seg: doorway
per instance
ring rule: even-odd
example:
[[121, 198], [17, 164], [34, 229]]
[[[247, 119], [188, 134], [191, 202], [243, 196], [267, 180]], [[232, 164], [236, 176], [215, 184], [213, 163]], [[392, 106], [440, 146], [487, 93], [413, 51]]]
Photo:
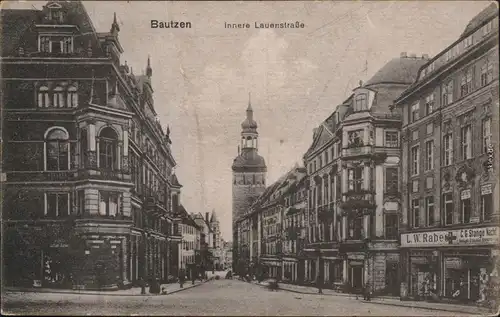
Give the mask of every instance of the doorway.
[[359, 292], [362, 290], [363, 286], [363, 266], [361, 265], [357, 265], [355, 266], [351, 266], [349, 279], [351, 283], [351, 286], [354, 292]]
[[395, 263], [387, 262], [385, 275], [386, 289], [388, 294], [394, 296], [399, 296], [400, 286], [398, 281], [399, 269], [397, 263]]

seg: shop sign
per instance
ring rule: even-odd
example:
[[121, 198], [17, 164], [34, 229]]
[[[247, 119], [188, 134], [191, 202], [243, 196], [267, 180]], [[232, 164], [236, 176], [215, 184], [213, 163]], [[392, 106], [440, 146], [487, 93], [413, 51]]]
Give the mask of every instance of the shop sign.
[[445, 264], [446, 268], [460, 269], [462, 266], [462, 259], [457, 257], [447, 257], [449, 258], [445, 258]]
[[468, 190], [463, 190], [461, 193], [461, 200], [463, 200], [471, 198], [471, 193], [470, 189], [466, 189]]
[[486, 184], [488, 185], [483, 185], [481, 188], [481, 195], [485, 195], [492, 194], [492, 185], [490, 184]]
[[460, 229], [444, 231], [423, 232], [402, 234], [401, 237], [401, 247], [425, 247], [448, 246], [488, 245], [495, 245], [500, 242], [499, 235], [500, 231], [499, 227], [482, 227], [484, 228]]

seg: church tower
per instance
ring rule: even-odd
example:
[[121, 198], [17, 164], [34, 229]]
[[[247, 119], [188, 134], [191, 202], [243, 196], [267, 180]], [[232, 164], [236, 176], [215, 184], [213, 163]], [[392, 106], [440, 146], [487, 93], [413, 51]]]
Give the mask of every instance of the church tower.
[[241, 135], [241, 143], [238, 147], [238, 156], [234, 159], [232, 167], [233, 174], [232, 195], [232, 213], [233, 227], [236, 220], [247, 212], [253, 201], [262, 194], [266, 187], [265, 182], [267, 169], [264, 158], [258, 154], [258, 139], [257, 124], [253, 117], [253, 110], [251, 104], [250, 96], [246, 114], [246, 118], [241, 125], [242, 130]]

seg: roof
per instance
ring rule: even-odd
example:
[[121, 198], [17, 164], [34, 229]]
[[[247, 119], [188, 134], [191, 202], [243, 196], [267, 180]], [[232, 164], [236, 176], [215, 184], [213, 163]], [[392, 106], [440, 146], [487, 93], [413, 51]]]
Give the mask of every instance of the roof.
[[1, 22], [0, 42], [1, 56], [7, 56], [15, 54], [15, 53], [22, 42], [23, 37], [32, 24], [36, 22], [41, 15], [43, 11], [28, 9], [3, 9], [0, 16]]
[[179, 182], [177, 176], [174, 174], [176, 173], [172, 174], [171, 178], [171, 182], [174, 187], [182, 187], [182, 186]]
[[243, 168], [257, 168], [261, 169], [265, 171], [266, 167], [265, 159], [257, 153], [257, 150], [253, 148], [243, 148], [240, 153], [234, 160], [232, 166], [233, 170]]
[[366, 82], [364, 86], [367, 86], [384, 83], [412, 84], [416, 78], [419, 68], [425, 64], [429, 60], [425, 59], [412, 57], [399, 57], [393, 59], [387, 63], [375, 73], [375, 75]]
[[462, 33], [460, 37], [460, 38], [464, 37], [473, 31], [478, 27], [491, 18], [497, 14], [498, 14], [498, 6], [496, 2], [494, 2], [484, 9], [473, 18], [470, 21]]

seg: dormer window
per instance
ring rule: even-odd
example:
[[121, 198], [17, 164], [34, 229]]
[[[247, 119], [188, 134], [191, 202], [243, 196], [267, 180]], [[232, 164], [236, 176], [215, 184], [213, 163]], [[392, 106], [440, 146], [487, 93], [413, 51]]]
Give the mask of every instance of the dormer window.
[[367, 110], [367, 98], [366, 94], [360, 94], [355, 97], [354, 111], [360, 111]]
[[39, 51], [47, 53], [57, 53], [66, 54], [73, 53], [73, 36], [40, 36], [39, 41]]

